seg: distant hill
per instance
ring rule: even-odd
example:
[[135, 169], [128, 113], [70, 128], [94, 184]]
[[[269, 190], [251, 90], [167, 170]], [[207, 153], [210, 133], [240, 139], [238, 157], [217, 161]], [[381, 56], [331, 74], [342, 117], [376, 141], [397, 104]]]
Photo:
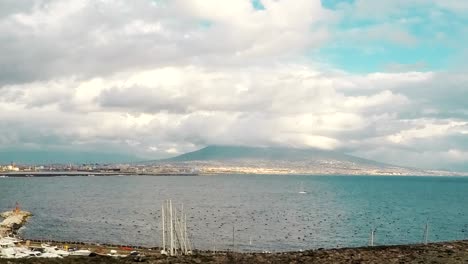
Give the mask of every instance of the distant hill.
[[154, 164], [188, 167], [198, 171], [202, 174], [303, 174], [326, 175], [451, 175], [451, 172], [441, 171], [433, 171], [401, 167], [361, 158], [334, 151], [321, 150], [317, 149], [301, 149], [277, 147], [256, 147], [234, 146], [209, 146], [199, 150], [183, 154], [172, 158], [150, 162]]
[[307, 161], [319, 159], [336, 160], [360, 163], [377, 166], [385, 166], [385, 164], [333, 151], [314, 149], [299, 149], [291, 148], [269, 147], [255, 147], [233, 146], [209, 146], [199, 150], [183, 154], [172, 158], [166, 159], [164, 161], [182, 162], [191, 161], [219, 161], [242, 160], [257, 160], [280, 161]]

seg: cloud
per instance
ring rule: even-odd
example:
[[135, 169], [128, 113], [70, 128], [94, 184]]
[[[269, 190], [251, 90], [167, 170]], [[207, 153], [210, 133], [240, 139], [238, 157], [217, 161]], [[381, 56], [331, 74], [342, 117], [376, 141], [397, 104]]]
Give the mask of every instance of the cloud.
[[[316, 60], [313, 52], [329, 45], [354, 45], [370, 47], [378, 42], [384, 42], [384, 50], [393, 45], [417, 49], [426, 42], [408, 26], [422, 23], [411, 15], [400, 17], [409, 6], [423, 5], [422, 1], [386, 1], [377, 9], [373, 1], [357, 1], [355, 5], [342, 5], [335, 10], [326, 9], [317, 1], [262, 0], [263, 9], [256, 10], [250, 1], [146, 1], [103, 1], [80, 0], [68, 1], [7, 1], [0, 4], [0, 127], [0, 150], [18, 146], [35, 149], [55, 149], [92, 151], [105, 149], [117, 153], [133, 153], [146, 158], [166, 157], [212, 144], [239, 145], [310, 147], [342, 151], [381, 161], [414, 166], [462, 168], [463, 155], [468, 152], [467, 129], [468, 115], [466, 101], [468, 97], [467, 76], [464, 70], [422, 71], [419, 64], [413, 64], [393, 58], [385, 64], [394, 70], [386, 72], [376, 70], [360, 74], [343, 71], [338, 66]], [[354, 20], [364, 19], [364, 10], [375, 10], [376, 17], [367, 17], [372, 23], [361, 25]], [[439, 12], [454, 7], [433, 2]], [[395, 19], [385, 20], [395, 12], [399, 14]], [[354, 15], [348, 12], [358, 9], [362, 10]], [[346, 28], [341, 24], [350, 21]]]
[[[318, 1], [298, 0], [293, 6], [285, 1], [264, 1], [265, 10], [255, 10], [249, 0], [229, 1], [220, 5], [219, 1], [156, 1], [138, 0], [129, 2], [121, 0], [113, 1], [74, 0], [66, 3], [61, 1], [36, 1], [27, 8], [15, 7], [8, 9], [10, 13], [0, 17], [0, 31], [1, 35], [0, 48], [2, 52], [1, 64], [5, 70], [0, 73], [0, 82], [5, 83], [27, 82], [67, 76], [73, 76], [86, 78], [105, 75], [128, 70], [141, 69], [167, 65], [177, 65], [190, 63], [203, 64], [240, 64], [272, 57], [287, 57], [309, 48], [316, 47], [328, 38], [327, 29], [323, 26], [329, 17]], [[212, 26], [208, 28], [200, 27], [200, 21], [209, 21]]]
[[403, 143], [407, 143], [413, 140], [418, 139], [431, 138], [449, 135], [453, 133], [460, 133], [462, 128], [468, 128], [468, 122], [457, 122], [453, 121], [442, 124], [435, 124], [431, 123], [431, 120], [418, 120], [419, 123], [425, 123], [422, 127], [407, 129], [409, 130], [404, 130], [392, 135], [388, 135], [388, 140], [394, 143], [398, 144]]
[[[336, 72], [322, 72], [314, 68], [293, 64], [279, 64], [275, 66], [258, 66], [247, 68], [213, 68], [193, 66], [167, 67], [111, 75], [105, 78], [83, 80], [69, 79], [12, 86], [4, 86], [0, 106], [3, 114], [0, 118], [15, 132], [3, 134], [3, 145], [43, 143], [46, 135], [53, 139], [62, 139], [47, 144], [65, 145], [68, 141], [75, 147], [88, 149], [94, 144], [109, 145], [118, 150], [135, 152], [142, 156], [165, 156], [169, 153], [189, 151], [205, 145], [216, 144], [309, 147], [343, 150], [364, 155], [369, 151], [386, 146], [392, 149], [438, 149], [445, 144], [439, 144], [436, 139], [454, 141], [453, 136], [467, 137], [466, 119], [451, 117], [428, 118], [424, 107], [433, 106], [438, 111], [450, 111], [443, 108], [445, 97], [435, 97], [427, 91], [427, 84], [440, 82], [453, 85], [445, 89], [453, 91], [458, 82], [451, 83], [446, 79], [454, 79], [457, 75], [425, 73], [375, 73], [359, 76]], [[446, 151], [468, 151], [468, 146], [446, 144]], [[49, 94], [41, 93], [41, 87], [51, 87]], [[373, 158], [386, 161], [391, 157], [380, 155]], [[27, 133], [36, 127], [38, 132], [34, 137]], [[41, 94], [54, 98], [50, 100], [41, 99]], [[414, 113], [410, 120], [407, 115], [409, 111]], [[461, 109], [455, 103], [452, 110]]]

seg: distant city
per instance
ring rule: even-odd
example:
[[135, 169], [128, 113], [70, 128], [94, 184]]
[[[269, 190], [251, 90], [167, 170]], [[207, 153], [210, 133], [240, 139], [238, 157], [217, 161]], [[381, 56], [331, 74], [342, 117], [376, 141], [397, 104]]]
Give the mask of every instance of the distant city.
[[128, 164], [101, 164], [97, 163], [91, 164], [59, 164], [37, 165], [33, 166], [12, 163], [7, 165], [0, 165], [0, 172], [12, 176], [51, 176], [63, 174], [78, 175], [103, 175], [134, 174], [139, 175], [143, 174], [148, 175], [162, 175], [197, 174], [198, 170], [188, 167], [183, 166], [161, 165], [156, 166]]
[[287, 175], [291, 174], [300, 175], [392, 175], [453, 176], [464, 175], [468, 173], [439, 170], [433, 170], [404, 167], [382, 163], [337, 152], [314, 149], [268, 148], [229, 146], [209, 146], [199, 150], [183, 154], [169, 159], [138, 162], [104, 163], [79, 163], [30, 165], [15, 163], [0, 166], [0, 173], [6, 176], [42, 176], [79, 175], [99, 176], [110, 175], [208, 175], [218, 174], [258, 174]]

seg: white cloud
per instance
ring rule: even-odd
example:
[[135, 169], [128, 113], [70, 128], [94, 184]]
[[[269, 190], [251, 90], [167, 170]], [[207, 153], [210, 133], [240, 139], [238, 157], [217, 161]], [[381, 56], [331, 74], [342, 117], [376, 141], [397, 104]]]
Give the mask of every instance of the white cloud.
[[[4, 110], [0, 118], [22, 132], [22, 138], [9, 137], [10, 144], [38, 141], [42, 138], [28, 136], [28, 129], [43, 124], [42, 134], [64, 139], [85, 147], [94, 143], [109, 144], [122, 150], [135, 151], [143, 155], [167, 155], [167, 149], [175, 148], [180, 152], [211, 144], [282, 145], [298, 147], [314, 147], [326, 149], [368, 149], [376, 146], [400, 144], [411, 146], [413, 140], [441, 138], [466, 131], [466, 121], [427, 119], [422, 116], [412, 121], [400, 120], [399, 115], [420, 107], [418, 100], [425, 98], [423, 94], [416, 99], [411, 95], [406, 95], [404, 87], [425, 86], [428, 80], [447, 76], [435, 76], [429, 73], [351, 75], [344, 73], [324, 73], [313, 68], [294, 64], [278, 64], [274, 66], [257, 66], [240, 69], [236, 68], [212, 68], [195, 66], [165, 67], [133, 72], [119, 73], [106, 77], [77, 80], [69, 78], [48, 82], [36, 82], [31, 84], [4, 86], [0, 107]], [[49, 100], [41, 99], [40, 95], [53, 98]], [[52, 87], [49, 93], [39, 91]], [[391, 79], [399, 80], [389, 85]], [[30, 109], [35, 102], [33, 114]], [[139, 146], [151, 146], [143, 149]]]
[[[200, 0], [152, 1], [105, 1], [77, 0], [67, 2], [51, 0], [27, 4], [9, 1], [0, 3], [0, 116], [0, 149], [15, 146], [93, 150], [104, 149], [137, 154], [148, 157], [163, 157], [211, 144], [278, 145], [341, 150], [388, 162], [429, 166], [429, 162], [417, 157], [418, 149], [438, 166], [462, 161], [467, 150], [467, 117], [468, 79], [465, 73], [405, 71], [400, 69], [397, 73], [352, 74], [318, 64], [305, 54], [334, 40], [354, 42], [380, 40], [411, 46], [420, 41], [407, 32], [401, 24], [422, 22], [399, 18], [397, 24], [382, 20], [375, 26], [351, 30], [340, 36], [332, 32], [332, 26], [350, 10], [372, 10], [378, 20], [380, 10], [384, 13], [400, 12], [399, 5], [423, 5], [422, 1], [384, 1], [376, 5], [375, 1], [356, 1], [356, 7], [347, 6], [336, 12], [324, 9], [319, 1], [299, 0], [261, 0], [266, 10], [255, 10], [249, 0], [229, 1]], [[438, 3], [449, 8], [456, 7], [451, 3]]]
[[[33, 9], [13, 10], [11, 14], [0, 18], [2, 65], [9, 65], [8, 70], [0, 74], [0, 82], [9, 83], [43, 80], [64, 76], [95, 77], [129, 70], [149, 68], [166, 65], [189, 64], [247, 65], [251, 62], [274, 58], [286, 58], [310, 48], [317, 47], [328, 38], [326, 22], [334, 19], [330, 12], [322, 7], [319, 0], [312, 1], [298, 0], [293, 5], [288, 1], [265, 1], [266, 9], [260, 11], [253, 8], [250, 0], [228, 1], [172, 1], [157, 3], [146, 0], [126, 1], [122, 0], [108, 1], [75, 0], [66, 2], [60, 1], [37, 1]], [[210, 27], [199, 26], [204, 21], [210, 22]]]
[[462, 133], [461, 128], [467, 127], [468, 122], [462, 122], [450, 121], [442, 124], [432, 123], [436, 120], [426, 120], [418, 120], [418, 127], [400, 131], [400, 132], [388, 136], [388, 140], [394, 143], [400, 144], [401, 143], [408, 143], [415, 139], [419, 139], [439, 137], [446, 136], [452, 133]]

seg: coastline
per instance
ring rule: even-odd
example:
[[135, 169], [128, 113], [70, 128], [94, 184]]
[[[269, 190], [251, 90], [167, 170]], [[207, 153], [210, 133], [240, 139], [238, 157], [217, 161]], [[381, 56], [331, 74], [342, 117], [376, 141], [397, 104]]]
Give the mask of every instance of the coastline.
[[[325, 249], [309, 250], [301, 252], [257, 253], [223, 252], [195, 251], [192, 255], [168, 257], [160, 254], [158, 249], [149, 249], [141, 248], [136, 250], [145, 255], [144, 259], [136, 259], [131, 256], [120, 258], [105, 256], [105, 253], [114, 247], [107, 247], [100, 245], [83, 244], [79, 246], [85, 248], [89, 248], [99, 254], [91, 257], [81, 257], [71, 256], [60, 259], [42, 259], [38, 258], [20, 259], [0, 259], [0, 263], [59, 263], [63, 264], [72, 263], [132, 263], [143, 260], [147, 263], [211, 263], [215, 264], [228, 263], [244, 263], [248, 264], [259, 263], [316, 263], [320, 264], [331, 263], [450, 263], [468, 263], [468, 240], [463, 241], [458, 241], [431, 243], [426, 245], [421, 244], [367, 247], [349, 248]], [[63, 246], [63, 244], [57, 244], [57, 246]]]
[[199, 176], [199, 174], [193, 173], [135, 173], [131, 173], [121, 172], [117, 173], [113, 172], [103, 172], [81, 171], [55, 171], [51, 172], [10, 172], [0, 173], [1, 176], [15, 178], [38, 177], [36, 178], [45, 177], [62, 177], [67, 176], [71, 177], [76, 176]]
[[357, 176], [361, 176], [368, 177], [366, 176], [385, 177], [454, 177], [461, 178], [468, 177], [468, 174], [456, 174], [452, 175], [440, 174], [413, 174], [415, 175], [407, 174], [402, 175], [400, 174], [359, 174], [325, 173], [321, 174], [313, 173], [270, 173], [248, 172], [243, 173], [237, 172], [196, 173], [131, 173], [121, 172], [117, 173], [113, 172], [99, 172], [77, 171], [55, 171], [53, 172], [8, 172], [0, 173], [0, 178], [27, 178], [34, 177], [32, 178], [53, 177], [74, 177], [76, 176], [87, 177], [124, 176], [180, 176], [184, 177], [193, 176], [212, 176], [235, 175], [247, 175], [270, 176], [334, 176], [338, 177]]

